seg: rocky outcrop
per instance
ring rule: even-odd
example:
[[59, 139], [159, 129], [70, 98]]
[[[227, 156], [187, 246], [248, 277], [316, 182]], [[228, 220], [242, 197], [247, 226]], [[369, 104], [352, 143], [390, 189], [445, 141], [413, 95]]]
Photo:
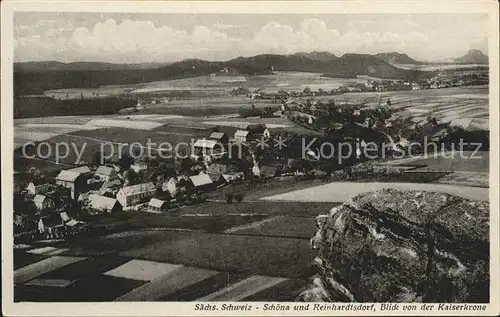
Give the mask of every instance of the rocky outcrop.
[[319, 270], [313, 286], [299, 296], [298, 301], [381, 302], [489, 302], [489, 202], [471, 201], [445, 194], [432, 192], [386, 190], [359, 195], [350, 201], [332, 209], [329, 214], [317, 217], [318, 232], [310, 242], [317, 255], [314, 261]]

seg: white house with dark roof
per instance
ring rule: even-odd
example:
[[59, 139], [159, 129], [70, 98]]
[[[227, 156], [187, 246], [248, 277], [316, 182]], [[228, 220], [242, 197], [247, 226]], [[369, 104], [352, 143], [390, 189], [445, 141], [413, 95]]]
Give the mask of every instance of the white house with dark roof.
[[195, 142], [194, 147], [195, 151], [192, 156], [193, 158], [197, 159], [201, 156], [208, 158], [209, 158], [213, 155], [219, 155], [224, 152], [224, 150], [223, 145], [219, 142], [215, 140], [203, 139], [199, 139]]
[[78, 195], [85, 188], [86, 182], [84, 175], [74, 171], [67, 170], [63, 170], [57, 175], [56, 180], [56, 184], [60, 185], [66, 188], [70, 189], [71, 194], [71, 198], [75, 199]]
[[215, 185], [209, 175], [205, 174], [201, 174], [197, 175], [188, 177], [196, 190], [206, 190], [211, 188]]
[[115, 199], [108, 197], [95, 194], [91, 194], [88, 198], [89, 202], [89, 207], [95, 210], [111, 213], [121, 211], [122, 207], [120, 203]]
[[240, 142], [247, 142], [250, 135], [250, 131], [242, 130], [237, 130], [234, 135], [234, 137], [235, 141]]
[[37, 194], [33, 199], [33, 201], [37, 209], [41, 211], [50, 208], [54, 207], [54, 202], [50, 197], [43, 195]]
[[113, 178], [117, 176], [117, 173], [113, 167], [107, 166], [101, 165], [103, 166], [99, 166], [96, 171], [95, 174], [97, 176], [102, 180], [107, 181], [111, 179], [109, 178]]
[[165, 209], [168, 204], [168, 202], [166, 201], [154, 198], [152, 198], [148, 204], [148, 208], [151, 210], [159, 212], [165, 210]]
[[119, 190], [117, 194], [116, 198], [120, 204], [124, 207], [128, 207], [143, 203], [147, 201], [154, 196], [157, 190], [155, 184], [151, 182], [149, 183], [145, 183], [129, 186], [124, 187]]
[[212, 132], [209, 137], [209, 139], [214, 140], [222, 144], [227, 144], [229, 140], [229, 136], [222, 132]]
[[26, 189], [29, 194], [34, 195], [40, 194], [42, 195], [46, 193], [50, 190], [51, 186], [48, 183], [36, 185], [32, 182], [30, 182]]
[[78, 173], [86, 177], [90, 177], [92, 174], [92, 172], [88, 166], [81, 166], [74, 168], [68, 170], [70, 171]]

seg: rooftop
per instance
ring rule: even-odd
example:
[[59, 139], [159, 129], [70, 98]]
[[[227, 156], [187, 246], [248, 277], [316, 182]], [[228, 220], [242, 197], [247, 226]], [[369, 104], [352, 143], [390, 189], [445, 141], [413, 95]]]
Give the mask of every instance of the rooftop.
[[156, 189], [155, 185], [151, 182], [147, 183], [145, 183], [129, 186], [124, 187], [120, 190], [124, 193], [125, 196], [130, 196], [135, 195], [141, 193], [152, 192], [156, 191]]
[[195, 142], [194, 147], [208, 148], [213, 149], [217, 143], [217, 142], [213, 140], [199, 139]]
[[242, 137], [246, 137], [249, 133], [249, 131], [241, 130], [237, 130], [235, 133], [235, 137], [242, 136]]
[[214, 183], [212, 181], [212, 180], [209, 175], [205, 174], [199, 174], [201, 175], [191, 176], [190, 175], [190, 179], [194, 186], [197, 187], [210, 184]]
[[210, 136], [211, 139], [214, 139], [221, 140], [225, 135], [226, 137], [225, 133], [221, 132], [212, 132]]
[[37, 203], [43, 203], [47, 197], [48, 196], [42, 195], [37, 194], [33, 199], [34, 202]]
[[152, 198], [149, 203], [148, 205], [152, 207], [153, 207], [159, 208], [164, 207], [162, 206], [168, 202], [161, 200], [154, 198]]
[[70, 171], [82, 174], [91, 173], [91, 171], [89, 167], [87, 166], [82, 166], [78, 167], [71, 169], [67, 170]]
[[117, 201], [117, 200], [112, 198], [94, 194], [90, 194], [88, 198], [89, 198], [89, 206], [94, 209], [101, 210], [112, 210], [115, 205]]
[[56, 180], [71, 182], [74, 182], [81, 174], [81, 173], [70, 170], [63, 170], [57, 175]]
[[96, 174], [102, 175], [109, 176], [113, 173], [114, 169], [112, 167], [106, 166], [99, 166], [97, 170], [96, 169]]

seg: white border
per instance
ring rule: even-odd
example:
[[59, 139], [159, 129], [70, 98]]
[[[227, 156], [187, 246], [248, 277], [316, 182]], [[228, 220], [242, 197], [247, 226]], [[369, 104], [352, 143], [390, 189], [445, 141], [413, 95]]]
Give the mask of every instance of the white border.
[[[13, 12], [22, 11], [59, 12], [63, 11], [92, 12], [191, 13], [260, 13], [264, 14], [279, 13], [413, 13], [489, 13], [490, 99], [490, 162], [490, 247], [491, 269], [490, 284], [492, 301], [485, 312], [441, 312], [435, 311], [418, 313], [428, 315], [499, 315], [499, 302], [493, 300], [499, 297], [499, 195], [499, 168], [497, 163], [499, 156], [499, 78], [498, 73], [499, 39], [498, 28], [499, 14], [497, 1], [470, 1], [337, 1], [333, 2], [319, 1], [271, 1], [231, 1], [176, 2], [116, 1], [70, 2], [54, 1], [48, 2], [16, 1], [2, 1], [1, 32], [1, 72], [2, 90], [1, 94], [2, 142], [1, 178], [2, 184], [2, 254], [2, 298], [3, 314], [10, 316], [54, 316], [61, 315], [84, 316], [163, 316], [167, 315], [188, 316], [215, 315], [207, 311], [194, 311], [194, 302], [144, 303], [135, 302], [123, 303], [13, 303], [13, 271], [12, 248], [13, 239], [12, 216], [12, 205], [13, 163], [12, 157], [13, 145], [13, 113], [12, 109], [13, 87], [12, 79], [13, 69], [13, 47], [12, 43], [13, 29]], [[217, 315], [262, 316], [300, 315], [296, 312], [266, 311], [259, 310], [258, 315], [255, 311], [223, 312], [218, 310]], [[306, 311], [299, 314], [310, 316], [345, 315], [360, 315], [359, 311], [336, 312]], [[410, 311], [396, 310], [398, 311], [379, 311], [368, 315], [412, 315]]]

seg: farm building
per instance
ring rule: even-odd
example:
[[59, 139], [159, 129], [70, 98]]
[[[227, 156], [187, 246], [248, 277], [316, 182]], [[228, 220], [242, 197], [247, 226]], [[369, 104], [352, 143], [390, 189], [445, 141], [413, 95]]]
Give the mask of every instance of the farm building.
[[40, 194], [42, 195], [48, 192], [51, 188], [50, 184], [44, 183], [46, 184], [42, 184], [36, 185], [32, 182], [30, 182], [26, 189], [29, 194], [34, 195]]
[[116, 196], [116, 194], [122, 186], [122, 182], [120, 179], [116, 179], [114, 180], [109, 180], [103, 183], [100, 189], [101, 194], [108, 192]]
[[44, 210], [54, 207], [54, 202], [50, 197], [43, 195], [37, 194], [33, 199], [33, 201], [37, 209], [41, 211]]
[[248, 141], [251, 134], [250, 135], [250, 131], [242, 130], [237, 130], [234, 135], [234, 138], [236, 142], [246, 142]]
[[150, 183], [146, 183], [129, 186], [124, 187], [119, 190], [116, 197], [118, 201], [124, 207], [128, 207], [142, 203], [146, 202], [152, 197], [153, 197], [157, 189], [151, 181]]
[[86, 183], [86, 179], [85, 175], [75, 171], [69, 170], [63, 170], [57, 175], [56, 180], [56, 184], [57, 184], [69, 189], [71, 193], [71, 198], [74, 199], [78, 196], [79, 193], [85, 191]]
[[62, 233], [64, 231], [65, 227], [61, 218], [59, 214], [55, 213], [50, 214], [42, 217], [41, 216], [38, 222], [38, 232], [42, 234], [46, 233], [48, 237], [53, 238], [59, 237]]
[[219, 142], [221, 144], [227, 144], [229, 141], [229, 136], [222, 132], [212, 132], [210, 136], [209, 135], [209, 139]]
[[72, 169], [67, 170], [70, 171], [75, 172], [80, 174], [86, 177], [90, 177], [92, 174], [92, 172], [88, 166], [79, 166], [81, 167], [77, 167]]
[[215, 185], [212, 181], [212, 179], [206, 174], [199, 174], [201, 175], [191, 176], [189, 178], [193, 186], [196, 190], [201, 191], [212, 189]]
[[69, 217], [67, 213], [68, 212], [60, 212], [59, 215], [61, 219], [64, 226], [71, 228], [73, 230], [82, 225], [86, 222], [78, 221]]
[[121, 211], [122, 207], [120, 203], [115, 199], [109, 197], [93, 194], [92, 194], [88, 196], [89, 202], [89, 207], [93, 209], [98, 211], [112, 213]]
[[162, 211], [166, 209], [168, 205], [168, 202], [166, 201], [154, 198], [152, 198], [149, 203], [148, 206], [148, 208], [154, 211], [158, 211], [158, 212]]
[[117, 176], [117, 172], [112, 167], [108, 166], [99, 166], [96, 171], [95, 174], [97, 176], [102, 180], [107, 181], [111, 178], [113, 178]]
[[224, 151], [222, 144], [217, 141], [213, 140], [202, 139], [198, 139], [195, 143], [194, 146], [195, 152], [193, 155], [196, 159], [200, 156], [208, 156], [219, 155], [223, 153]]

